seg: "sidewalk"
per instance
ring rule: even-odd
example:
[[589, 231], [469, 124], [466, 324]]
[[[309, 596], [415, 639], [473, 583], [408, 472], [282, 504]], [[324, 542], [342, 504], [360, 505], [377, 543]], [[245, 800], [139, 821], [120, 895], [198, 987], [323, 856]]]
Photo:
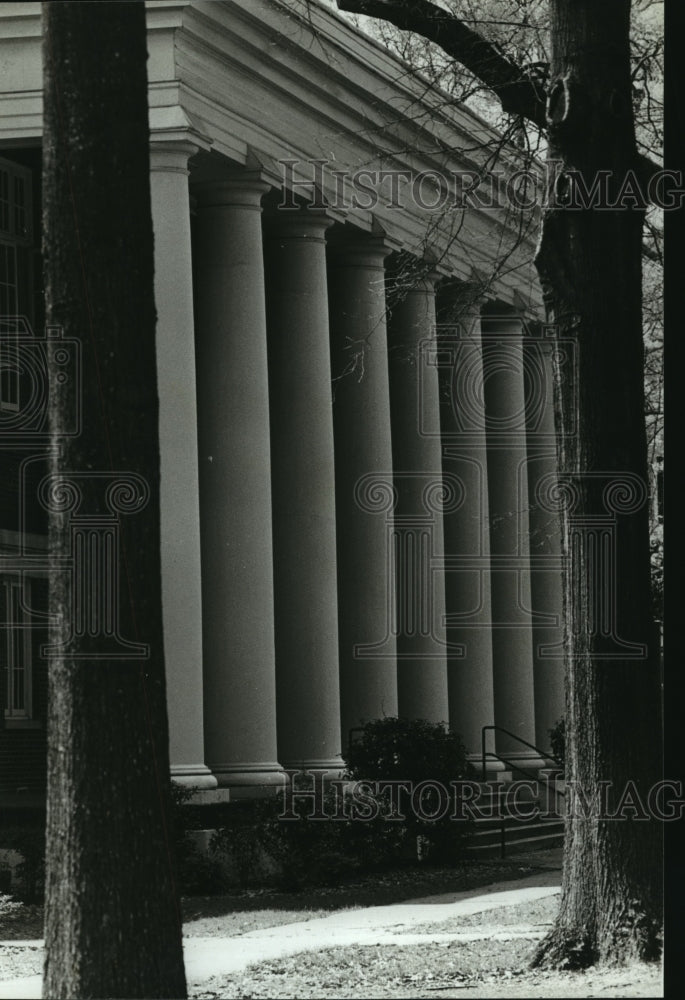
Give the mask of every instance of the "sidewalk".
[[[410, 933], [413, 927], [533, 900], [558, 893], [561, 873], [555, 866], [517, 881], [513, 889], [511, 881], [464, 892], [435, 895], [402, 903], [335, 912], [326, 917], [252, 931], [232, 938], [185, 937], [184, 954], [189, 991], [214, 977], [242, 971], [251, 964], [311, 950], [317, 951], [336, 946], [426, 943], [426, 935]], [[543, 936], [540, 929], [520, 926], [495, 929], [485, 925], [456, 932], [431, 935], [431, 941], [498, 939], [521, 937], [532, 939]], [[28, 1000], [41, 997], [41, 976], [31, 976], [19, 979], [0, 981], [0, 1000]], [[42, 947], [42, 942], [13, 942], [0, 943], [0, 969], [3, 947]]]

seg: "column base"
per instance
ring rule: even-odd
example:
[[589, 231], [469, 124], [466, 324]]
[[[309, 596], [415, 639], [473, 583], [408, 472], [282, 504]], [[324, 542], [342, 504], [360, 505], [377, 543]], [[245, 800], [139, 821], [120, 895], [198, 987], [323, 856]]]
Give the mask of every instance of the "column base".
[[212, 772], [220, 788], [230, 790], [230, 800], [246, 798], [257, 798], [276, 793], [287, 784], [287, 778], [280, 764], [275, 762], [243, 762], [235, 764], [220, 764], [212, 765]]
[[475, 780], [480, 781], [491, 781], [495, 780], [506, 781], [511, 779], [511, 771], [505, 763], [493, 757], [486, 756], [485, 763], [485, 773], [483, 776], [483, 763], [482, 752], [468, 752], [467, 759], [474, 769], [475, 773]]
[[327, 772], [327, 777], [334, 779], [340, 778], [345, 769], [345, 763], [339, 755], [333, 758], [321, 759], [311, 759], [288, 761], [284, 761], [282, 767], [286, 770], [292, 772]]
[[202, 764], [172, 764], [170, 769], [172, 782], [185, 787], [200, 789], [213, 789], [217, 787], [217, 779], [206, 765]]

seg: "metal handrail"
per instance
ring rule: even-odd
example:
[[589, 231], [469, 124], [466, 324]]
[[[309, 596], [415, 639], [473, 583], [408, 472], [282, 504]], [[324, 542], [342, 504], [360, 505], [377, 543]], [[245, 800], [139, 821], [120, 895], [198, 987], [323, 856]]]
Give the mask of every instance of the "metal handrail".
[[494, 757], [517, 770], [527, 773], [524, 769], [516, 765], [500, 754], [494, 751], [486, 751], [486, 732], [490, 730], [504, 733], [513, 739], [533, 750], [541, 757], [551, 759], [561, 767], [563, 767], [563, 763], [553, 754], [549, 752], [543, 751], [538, 747], [503, 727], [496, 725], [487, 725], [482, 727], [481, 734], [482, 770], [482, 780], [486, 781], [486, 756]]
[[[544, 752], [540, 748], [503, 727], [495, 725], [482, 726], [481, 735], [482, 773], [482, 780], [486, 781], [486, 757], [493, 757], [511, 768], [530, 775], [535, 781], [539, 780], [539, 774], [535, 774], [515, 764], [510, 760], [497, 752], [486, 750], [486, 732], [490, 730], [502, 732], [509, 736], [513, 739], [531, 749], [541, 757], [550, 759], [563, 768], [563, 762], [550, 752]], [[502, 817], [500, 829], [500, 854], [503, 859], [506, 855], [506, 818]], [[554, 794], [565, 798], [565, 791], [554, 787]]]
[[[493, 757], [511, 768], [521, 772], [529, 777], [534, 781], [539, 782], [540, 778], [538, 773], [526, 770], [519, 765], [497, 753], [490, 751], [486, 751], [486, 756]], [[554, 794], [559, 795], [565, 798], [566, 794], [563, 789], [555, 788], [554, 790]], [[485, 775], [485, 770], [483, 770], [483, 776]], [[556, 761], [556, 757], [552, 759]], [[483, 782], [486, 779], [483, 777]]]

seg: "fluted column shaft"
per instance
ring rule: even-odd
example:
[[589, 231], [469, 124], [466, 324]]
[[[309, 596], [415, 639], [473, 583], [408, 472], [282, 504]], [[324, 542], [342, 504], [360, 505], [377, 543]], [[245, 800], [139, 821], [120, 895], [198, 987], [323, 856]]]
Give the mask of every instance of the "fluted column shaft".
[[[447, 287], [440, 291], [446, 317], [439, 327], [438, 343], [441, 379], [441, 421], [444, 475], [458, 480], [462, 490], [462, 504], [444, 516], [446, 575], [447, 636], [450, 646], [448, 673], [451, 729], [461, 734], [472, 759], [480, 757], [482, 728], [494, 724], [493, 648], [486, 422], [484, 402], [480, 307], [477, 301], [463, 301], [467, 289]], [[486, 749], [494, 749], [493, 733], [488, 733]], [[488, 761], [489, 770], [494, 767], [493, 761]]]
[[331, 222], [309, 211], [275, 219], [268, 231], [267, 268], [274, 546], [278, 738], [279, 759], [285, 767], [335, 769], [341, 766], [340, 700], [339, 695], [334, 452], [327, 293], [325, 232]]
[[195, 361], [190, 216], [188, 184], [188, 159], [198, 150], [192, 143], [151, 143], [151, 194], [155, 250], [155, 298], [157, 313], [157, 364], [159, 403], [161, 480], [160, 488], [162, 592], [164, 640], [172, 774], [176, 781], [196, 787], [213, 787], [217, 783], [204, 763], [202, 680], [202, 618]]
[[[381, 241], [371, 237], [332, 250], [329, 260], [329, 291], [335, 446], [341, 711], [343, 742], [352, 728], [372, 719], [397, 714], [396, 638], [392, 630], [394, 595], [391, 554], [392, 520], [392, 455], [384, 281], [384, 260], [389, 251]], [[378, 495], [384, 495], [387, 501], [377, 505]]]
[[424, 363], [428, 353], [434, 349], [436, 316], [434, 282], [428, 277], [419, 280], [392, 309], [388, 331], [393, 467], [393, 479], [397, 497], [394, 518], [396, 588], [398, 707], [400, 716], [447, 723], [449, 715], [446, 660], [445, 609], [443, 507], [450, 509], [458, 499], [442, 476], [440, 438], [423, 434], [419, 421], [430, 412], [439, 421], [438, 368]]
[[[529, 504], [527, 470], [526, 412], [531, 389], [530, 379], [526, 377], [522, 322], [517, 319], [486, 317], [483, 323], [484, 390], [487, 422], [489, 515], [492, 572], [491, 585], [495, 722], [529, 743], [535, 743], [533, 643], [531, 608]], [[497, 750], [515, 761], [533, 761], [535, 754], [501, 731], [496, 738]]]
[[268, 186], [256, 177], [246, 176], [198, 187], [196, 295], [205, 668], [205, 713], [207, 760], [222, 785], [231, 787], [234, 794], [247, 794], [251, 788], [282, 782], [282, 773], [277, 763], [270, 452], [265, 294], [260, 201]]

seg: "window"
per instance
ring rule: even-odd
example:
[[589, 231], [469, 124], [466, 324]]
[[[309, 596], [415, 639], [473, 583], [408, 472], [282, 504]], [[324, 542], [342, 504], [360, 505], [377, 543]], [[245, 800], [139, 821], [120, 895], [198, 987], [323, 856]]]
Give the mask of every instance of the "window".
[[25, 168], [5, 159], [0, 159], [0, 410], [18, 411], [20, 405], [19, 364], [17, 339], [25, 328], [25, 322], [20, 317], [31, 319], [32, 281], [31, 173]]
[[5, 718], [10, 719], [31, 719], [31, 696], [32, 692], [31, 673], [32, 644], [31, 639], [31, 618], [28, 610], [30, 595], [27, 591], [31, 584], [18, 578], [5, 578], [2, 584], [2, 598], [4, 602], [4, 629], [3, 656], [5, 672]]

